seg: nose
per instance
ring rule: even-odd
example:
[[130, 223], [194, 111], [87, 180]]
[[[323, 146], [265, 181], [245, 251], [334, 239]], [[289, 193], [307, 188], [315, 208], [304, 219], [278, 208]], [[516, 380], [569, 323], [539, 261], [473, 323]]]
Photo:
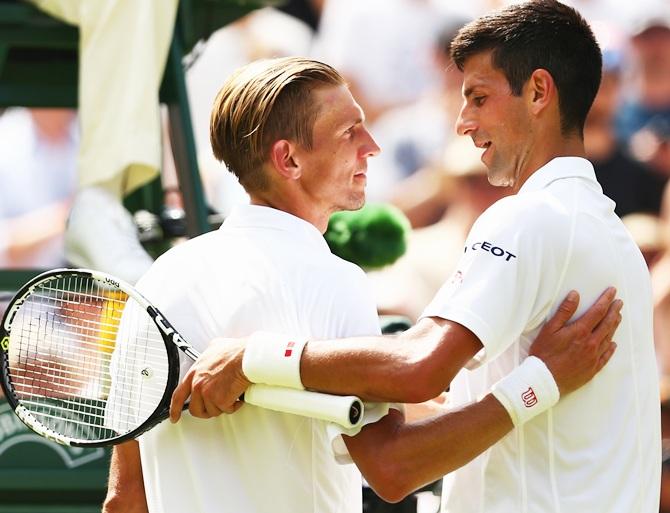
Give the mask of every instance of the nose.
[[381, 150], [368, 130], [364, 127], [365, 135], [365, 139], [362, 146], [361, 150], [362, 156], [366, 158], [375, 156], [379, 154]]
[[467, 105], [464, 103], [459, 113], [455, 126], [457, 134], [461, 136], [468, 135], [476, 129], [476, 124], [474, 120], [467, 109]]

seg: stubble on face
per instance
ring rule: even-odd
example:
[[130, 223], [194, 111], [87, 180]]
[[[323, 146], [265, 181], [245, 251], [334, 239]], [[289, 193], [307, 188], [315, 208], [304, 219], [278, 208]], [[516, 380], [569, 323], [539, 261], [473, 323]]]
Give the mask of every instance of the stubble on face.
[[[493, 66], [490, 53], [485, 52], [468, 58], [464, 67], [464, 90], [466, 94], [466, 103], [485, 99], [479, 108], [471, 105], [467, 108], [474, 113], [468, 115], [476, 120], [476, 128], [468, 133], [478, 147], [485, 147], [481, 160], [487, 168], [487, 173], [490, 183], [495, 186], [508, 187], [515, 187], [524, 169], [528, 153], [528, 147], [532, 130], [529, 116], [522, 96], [514, 96], [503, 72]], [[472, 123], [472, 119], [465, 124]]]

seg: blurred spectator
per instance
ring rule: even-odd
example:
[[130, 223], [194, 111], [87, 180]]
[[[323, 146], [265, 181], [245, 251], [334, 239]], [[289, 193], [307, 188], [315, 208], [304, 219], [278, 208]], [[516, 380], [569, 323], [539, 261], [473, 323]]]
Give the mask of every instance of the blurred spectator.
[[480, 214], [496, 201], [509, 193], [508, 189], [489, 185], [486, 169], [480, 159], [482, 150], [475, 147], [469, 137], [459, 137], [448, 145], [440, 166], [415, 175], [442, 192], [443, 201], [448, 204], [445, 215], [439, 222], [427, 227], [414, 230], [410, 235], [406, 254], [392, 266], [379, 272], [369, 273], [374, 287], [380, 314], [402, 314], [416, 321], [422, 310], [453, 271], [463, 252], [463, 246], [467, 235], [473, 223]]
[[67, 216], [76, 187], [76, 163], [78, 144], [78, 136], [75, 111], [65, 109], [37, 109], [11, 108], [0, 117], [0, 246], [0, 266], [13, 268], [30, 267], [56, 267], [64, 264], [63, 235]]
[[617, 140], [615, 129], [615, 119], [621, 96], [621, 71], [623, 44], [623, 38], [612, 25], [593, 23], [594, 28], [603, 50], [603, 73], [601, 85], [585, 123], [585, 146], [588, 157], [592, 161], [597, 178], [605, 194], [615, 201], [617, 214], [622, 217], [634, 212], [644, 212], [659, 213], [662, 193], [666, 178], [628, 155]]
[[660, 177], [666, 182], [670, 177], [670, 115], [655, 114], [647, 123], [644, 127], [634, 134], [631, 140], [631, 150], [635, 157], [646, 164]]
[[670, 9], [666, 3], [662, 11], [652, 11], [647, 13], [644, 19], [634, 25], [629, 54], [625, 62], [626, 71], [625, 94], [624, 103], [618, 117], [618, 135], [625, 142], [630, 141], [634, 134], [649, 124], [654, 118], [670, 120]]
[[662, 221], [657, 215], [646, 213], [632, 213], [623, 217], [622, 221], [630, 233], [641, 252], [649, 269], [652, 269], [667, 249], [667, 244], [663, 234], [664, 230]]
[[657, 12], [667, 8], [667, 0], [637, 0], [633, 2], [623, 2], [620, 0], [563, 0], [563, 2], [577, 9], [590, 23], [597, 22], [604, 22], [613, 26], [620, 30], [632, 28], [631, 26], [638, 27], [642, 24], [650, 12]]
[[317, 31], [320, 21], [321, 14], [325, 0], [289, 0], [277, 6], [279, 10], [300, 20], [306, 24], [313, 31]]
[[[449, 16], [445, 21], [433, 44], [431, 61], [438, 78], [433, 87], [426, 91], [414, 102], [388, 110], [369, 126], [383, 152], [369, 163], [367, 195], [371, 201], [392, 201], [395, 196], [403, 197], [405, 193], [405, 185], [402, 181], [419, 169], [439, 160], [446, 144], [455, 137], [454, 125], [462, 102], [461, 95], [462, 73], [452, 62], [450, 56], [451, 42], [460, 28], [470, 20], [457, 16]], [[414, 226], [422, 226], [436, 221], [440, 214], [428, 220], [412, 219]]]
[[353, 95], [362, 107], [369, 122], [373, 121], [382, 113], [392, 107], [415, 101], [438, 81], [438, 74], [431, 61], [434, 42], [442, 25], [441, 2], [433, 0], [327, 0], [324, 6], [312, 56], [329, 64], [340, 70], [347, 80]]
[[666, 6], [662, 13], [651, 14], [632, 39], [631, 93], [632, 97], [624, 106], [621, 113], [620, 126], [623, 136], [628, 137], [632, 153], [667, 181], [670, 176], [670, 6]]
[[90, 267], [108, 272], [134, 283], [153, 261], [139, 243], [137, 229], [131, 217], [121, 204], [124, 196], [157, 176], [161, 162], [161, 137], [158, 93], [174, 27], [178, 0], [95, 0], [27, 0], [52, 16], [79, 27], [79, 79], [78, 100], [81, 131], [78, 165], [79, 186], [69, 217], [65, 241], [67, 260], [76, 266]]

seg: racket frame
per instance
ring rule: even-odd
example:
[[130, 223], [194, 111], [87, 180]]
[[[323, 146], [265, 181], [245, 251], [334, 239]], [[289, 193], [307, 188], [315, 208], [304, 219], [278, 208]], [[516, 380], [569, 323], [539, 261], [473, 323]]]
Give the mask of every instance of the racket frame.
[[[21, 288], [10, 302], [0, 325], [0, 385], [10, 406], [22, 422], [33, 431], [46, 438], [63, 445], [92, 448], [119, 444], [139, 436], [168, 417], [171, 396], [179, 381], [180, 364], [179, 353], [180, 349], [194, 360], [199, 356], [196, 350], [187, 342], [179, 334], [160, 311], [155, 307], [131, 285], [108, 274], [86, 269], [70, 269], [62, 268], [45, 272], [33, 278]], [[41, 285], [68, 276], [76, 276], [98, 280], [125, 293], [139, 304], [148, 314], [158, 329], [165, 345], [168, 362], [168, 371], [165, 390], [156, 408], [142, 424], [125, 434], [101, 440], [91, 441], [76, 439], [60, 434], [42, 423], [22, 404], [16, 393], [10, 377], [9, 360], [9, 347], [13, 319], [27, 298]]]

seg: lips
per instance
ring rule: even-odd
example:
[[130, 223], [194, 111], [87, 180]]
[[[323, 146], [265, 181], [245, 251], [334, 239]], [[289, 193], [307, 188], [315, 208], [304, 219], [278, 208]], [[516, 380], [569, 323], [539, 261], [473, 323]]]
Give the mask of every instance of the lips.
[[481, 161], [485, 163], [485, 159], [488, 153], [489, 155], [490, 151], [490, 150], [492, 146], [492, 142], [489, 140], [474, 140], [473, 138], [473, 142], [477, 148], [484, 149], [484, 150], [481, 155]]
[[354, 174], [354, 179], [357, 180], [366, 180], [367, 176], [366, 177], [366, 172], [362, 172]]

